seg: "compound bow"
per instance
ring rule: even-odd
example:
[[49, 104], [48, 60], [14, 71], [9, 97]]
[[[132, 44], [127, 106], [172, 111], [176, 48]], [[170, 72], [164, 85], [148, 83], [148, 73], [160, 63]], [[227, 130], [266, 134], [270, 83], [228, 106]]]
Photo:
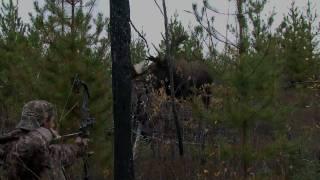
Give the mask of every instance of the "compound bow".
[[[81, 89], [82, 89], [82, 96], [81, 115], [81, 119], [80, 126], [78, 132], [60, 136], [59, 139], [70, 137], [80, 136], [80, 137], [84, 138], [88, 138], [90, 134], [89, 129], [89, 128], [93, 127], [93, 125], [95, 122], [95, 118], [91, 117], [89, 109], [88, 104], [90, 96], [88, 87], [86, 83], [80, 79], [78, 74], [76, 74], [72, 81], [72, 91], [78, 94], [79, 94]], [[89, 180], [89, 168], [88, 159], [90, 154], [91, 153], [87, 152], [87, 147], [85, 147], [85, 153], [83, 157], [82, 158], [83, 162], [84, 180]]]

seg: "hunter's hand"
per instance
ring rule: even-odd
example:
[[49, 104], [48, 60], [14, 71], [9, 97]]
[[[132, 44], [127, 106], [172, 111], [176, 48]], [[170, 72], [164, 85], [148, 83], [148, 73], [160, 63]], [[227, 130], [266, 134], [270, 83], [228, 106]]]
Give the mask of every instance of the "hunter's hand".
[[88, 146], [89, 139], [87, 138], [85, 138], [77, 137], [75, 141], [76, 144], [80, 146]]
[[61, 137], [57, 131], [53, 129], [49, 129], [51, 132], [53, 136], [53, 139], [57, 140], [61, 138]]

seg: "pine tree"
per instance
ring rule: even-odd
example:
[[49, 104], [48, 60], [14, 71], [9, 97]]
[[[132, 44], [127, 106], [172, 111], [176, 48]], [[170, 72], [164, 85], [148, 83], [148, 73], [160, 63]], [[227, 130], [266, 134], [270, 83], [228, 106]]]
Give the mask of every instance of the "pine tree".
[[[234, 142], [230, 144], [222, 142], [220, 147], [232, 147], [233, 151], [225, 149], [223, 151], [231, 153], [229, 161], [230, 171], [237, 171], [245, 179], [249, 178], [249, 173], [259, 173], [264, 170], [257, 167], [263, 160], [259, 158], [268, 147], [267, 145], [263, 145], [260, 141], [265, 141], [258, 127], [264, 126], [271, 127], [271, 134], [277, 134], [283, 127], [279, 120], [279, 116], [282, 109], [277, 106], [278, 88], [278, 63], [272, 52], [275, 43], [272, 32], [270, 31], [272, 23], [272, 15], [265, 20], [262, 17], [263, 9], [267, 2], [263, 0], [255, 1], [247, 1], [237, 0], [237, 11], [235, 15], [237, 18], [238, 30], [234, 34], [238, 41], [237, 45], [237, 49], [230, 53], [228, 57], [220, 56], [224, 59], [229, 59], [227, 62], [217, 61], [218, 66], [225, 69], [222, 73], [223, 79], [222, 84], [223, 90], [218, 90], [216, 95], [218, 99], [222, 98], [222, 105], [217, 107], [213, 107], [212, 113], [215, 113], [213, 120], [215, 123], [219, 122], [225, 126], [229, 127], [228, 131], [232, 132], [236, 131], [233, 135]], [[231, 163], [236, 159], [242, 163]]]
[[319, 64], [315, 57], [316, 57], [316, 49], [318, 45], [316, 38], [318, 33], [313, 29], [316, 18], [316, 15], [311, 12], [311, 5], [309, 1], [308, 8], [306, 14], [303, 13], [296, 7], [294, 2], [293, 2], [290, 9], [289, 14], [286, 16], [278, 29], [279, 42], [279, 55], [282, 60], [283, 66], [283, 79], [286, 87], [294, 87], [302, 84], [306, 81], [315, 80], [318, 78], [318, 70]]
[[[19, 108], [21, 108], [23, 102], [28, 98], [33, 95], [32, 89], [34, 84], [33, 80], [35, 79], [36, 74], [29, 66], [30, 62], [40, 57], [38, 52], [35, 51], [32, 47], [28, 37], [28, 25], [24, 23], [18, 15], [18, 8], [11, 0], [6, 3], [3, 0], [1, 5], [0, 20], [0, 72], [1, 76], [0, 78], [1, 90], [0, 97], [3, 108], [6, 109], [6, 116], [5, 120], [8, 122], [7, 127], [13, 127], [19, 117], [20, 112]], [[16, 73], [18, 69], [20, 73]], [[28, 92], [30, 93], [25, 93], [24, 91]]]
[[[178, 14], [174, 14], [173, 18], [172, 16], [168, 25], [169, 33], [170, 34], [169, 39], [170, 48], [172, 49], [172, 54], [174, 58], [182, 58], [187, 60], [188, 61], [192, 61], [201, 60], [203, 59], [202, 46], [201, 39], [203, 35], [203, 29], [199, 26], [195, 27], [195, 28], [188, 31], [184, 28], [179, 18]], [[165, 51], [165, 43], [163, 39], [160, 43], [160, 55], [163, 56]]]

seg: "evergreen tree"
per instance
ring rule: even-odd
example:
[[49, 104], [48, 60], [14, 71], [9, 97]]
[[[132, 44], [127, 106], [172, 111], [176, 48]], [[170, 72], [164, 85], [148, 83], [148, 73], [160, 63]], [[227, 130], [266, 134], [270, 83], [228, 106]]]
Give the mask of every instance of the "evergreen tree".
[[[20, 117], [20, 113], [23, 102], [34, 95], [32, 91], [34, 87], [37, 73], [33, 71], [31, 67], [29, 66], [32, 61], [39, 59], [40, 55], [31, 45], [32, 43], [28, 36], [28, 25], [25, 24], [18, 15], [18, 8], [11, 0], [6, 3], [3, 0], [1, 5], [0, 20], [0, 75], [1, 73], [0, 80], [1, 88], [0, 95], [1, 103], [4, 109], [6, 109], [6, 115], [7, 127], [13, 127], [16, 122]], [[19, 73], [16, 73], [18, 69]]]
[[303, 13], [296, 7], [294, 2], [293, 2], [290, 9], [289, 14], [286, 16], [278, 29], [279, 43], [279, 56], [283, 63], [283, 78], [285, 82], [285, 87], [294, 87], [305, 81], [315, 80], [318, 79], [318, 71], [319, 63], [316, 57], [316, 49], [318, 45], [317, 36], [318, 32], [313, 30], [316, 17], [316, 15], [312, 13], [311, 9], [311, 5], [309, 1], [306, 14]]
[[[175, 14], [170, 20], [169, 24], [168, 25], [169, 35], [170, 33], [169, 40], [170, 48], [172, 52], [173, 57], [178, 58], [183, 58], [189, 61], [201, 60], [203, 59], [201, 39], [203, 35], [203, 29], [199, 26], [196, 27], [188, 32], [183, 26], [180, 20], [179, 19], [178, 14]], [[160, 55], [162, 56], [164, 55], [165, 47], [165, 43], [163, 39], [160, 44]]]
[[[237, 49], [227, 55], [217, 56], [229, 61], [223, 62], [222, 60], [216, 61], [214, 67], [223, 68], [223, 71], [220, 70], [223, 80], [221, 86], [214, 86], [213, 89], [216, 92], [215, 97], [222, 100], [222, 104], [210, 110], [212, 114], [211, 120], [217, 125], [218, 121], [225, 126], [229, 127], [229, 132], [238, 132], [233, 134], [230, 138], [235, 139], [232, 144], [221, 142], [221, 147], [231, 147], [233, 150], [226, 148], [222, 151], [232, 153], [228, 158], [230, 171], [237, 171], [245, 179], [249, 178], [249, 174], [263, 173], [263, 169], [259, 169], [259, 164], [269, 158], [261, 154], [269, 147], [262, 145], [260, 141], [264, 141], [263, 136], [257, 128], [263, 126], [271, 127], [271, 134], [275, 135], [282, 130], [283, 125], [280, 121], [281, 108], [278, 107], [278, 76], [279, 72], [278, 67], [279, 64], [276, 59], [274, 53], [272, 53], [275, 42], [271, 29], [273, 14], [266, 21], [262, 17], [262, 13], [267, 1], [263, 0], [255, 1], [245, 1], [237, 0], [235, 17], [237, 17], [238, 30], [234, 35], [238, 39]], [[241, 163], [234, 163], [234, 161], [239, 162], [239, 158]], [[273, 173], [277, 169], [272, 169]], [[267, 159], [259, 159], [263, 157]]]

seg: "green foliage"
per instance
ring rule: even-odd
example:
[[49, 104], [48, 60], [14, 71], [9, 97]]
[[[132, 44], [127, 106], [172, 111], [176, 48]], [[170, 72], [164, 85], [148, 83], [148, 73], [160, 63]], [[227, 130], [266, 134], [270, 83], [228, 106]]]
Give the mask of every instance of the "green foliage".
[[147, 52], [146, 47], [146, 45], [143, 39], [141, 38], [137, 39], [132, 40], [130, 48], [131, 56], [131, 60], [133, 64], [136, 63], [140, 62], [141, 61], [146, 59]]
[[308, 3], [308, 8], [306, 14], [302, 13], [293, 2], [289, 12], [289, 13], [285, 18], [278, 29], [279, 43], [280, 43], [279, 48], [280, 49], [279, 54], [280, 57], [283, 62], [283, 72], [284, 80], [288, 85], [286, 86], [295, 86], [299, 83], [309, 80], [313, 80], [318, 76], [318, 72], [319, 62], [316, 58], [316, 49], [318, 45], [318, 41], [316, 39], [318, 33], [313, 28], [314, 22], [315, 24], [316, 15], [311, 12], [311, 5], [312, 4]]
[[[281, 132], [285, 126], [285, 121], [280, 118], [284, 112], [279, 103], [279, 90], [278, 79], [280, 71], [279, 61], [275, 57], [273, 51], [276, 43], [270, 30], [272, 24], [273, 14], [265, 21], [262, 17], [262, 11], [267, 1], [249, 1], [243, 4], [243, 7], [247, 7], [247, 13], [244, 20], [239, 22], [246, 23], [242, 25], [244, 29], [243, 38], [239, 40], [245, 47], [244, 52], [237, 51], [219, 55], [216, 61], [212, 62], [216, 68], [221, 80], [221, 86], [213, 86], [212, 88], [218, 103], [213, 105], [210, 111], [214, 114], [212, 120], [214, 124], [217, 128], [227, 128], [229, 133], [227, 139], [218, 143], [221, 148], [221, 157], [229, 163], [230, 168], [235, 170], [244, 176], [244, 169], [250, 173], [250, 168], [262, 162], [258, 158], [261, 154], [259, 149], [264, 149], [264, 147], [257, 146], [253, 139], [259, 139], [263, 134], [257, 134], [256, 130], [258, 126], [271, 127], [270, 133], [274, 135]], [[256, 169], [255, 173], [259, 172], [263, 169]], [[231, 163], [238, 160], [238, 163]], [[240, 34], [236, 32], [233, 34]]]
[[[177, 13], [170, 19], [169, 28], [168, 26], [169, 32], [169, 39], [170, 49], [173, 56], [174, 57], [182, 57], [189, 61], [199, 60], [203, 59], [201, 38], [203, 38], [203, 30], [200, 26], [193, 28], [195, 29], [188, 32], [186, 31], [178, 17]], [[165, 50], [165, 43], [163, 39], [160, 44], [160, 50], [161, 54], [164, 54]]]
[[[307, 132], [298, 125], [309, 126], [302, 122], [298, 122], [297, 117], [289, 117], [289, 114], [304, 113], [304, 109], [296, 104], [287, 104], [288, 99], [290, 102], [314, 104], [306, 100], [305, 96], [312, 97], [304, 88], [295, 91], [303, 91], [296, 96], [291, 97], [290, 92], [283, 92], [283, 87], [289, 87], [283, 84], [284, 80], [289, 83], [303, 82], [318, 79], [318, 70], [319, 64], [317, 50], [318, 46], [317, 37], [317, 32], [313, 29], [316, 17], [311, 11], [310, 2], [305, 15], [293, 4], [288, 16], [286, 16], [277, 33], [272, 33], [271, 27], [273, 22], [274, 13], [265, 19], [262, 12], [267, 0], [243, 2], [243, 8], [247, 9], [245, 20], [241, 21], [245, 30], [243, 39], [240, 39], [246, 48], [242, 53], [231, 49], [218, 56], [218, 60], [214, 62], [214, 67], [219, 69], [219, 75], [223, 77], [220, 86], [213, 86], [214, 97], [217, 103], [210, 108], [211, 118], [208, 118], [204, 111], [199, 117], [210, 119], [214, 127], [220, 128], [227, 127], [229, 134], [222, 136], [222, 140], [217, 142], [220, 148], [220, 158], [228, 162], [228, 166], [241, 173], [244, 168], [258, 177], [270, 177], [270, 173], [275, 177], [296, 177], [308, 179], [319, 177], [318, 173], [319, 164], [314, 157], [312, 147], [305, 139], [312, 139], [310, 133], [297, 135], [293, 138], [286, 133], [291, 133], [290, 127], [295, 125], [296, 131]], [[299, 86], [314, 89], [319, 86], [302, 84]], [[294, 123], [290, 118], [297, 119]], [[263, 144], [256, 143], [263, 140]], [[232, 163], [240, 160], [241, 163]], [[278, 139], [275, 141], [267, 138]], [[263, 129], [267, 129], [265, 135]], [[275, 159], [279, 164], [275, 165]], [[221, 139], [220, 134], [217, 139]]]
[[27, 26], [23, 23], [20, 17], [18, 17], [18, 7], [14, 5], [12, 0], [11, 0], [7, 3], [6, 4], [3, 0], [1, 6], [0, 22], [1, 28], [1, 32], [0, 36], [1, 36], [4, 43], [15, 43], [21, 38], [22, 38], [26, 31]]
[[251, 44], [252, 42], [251, 46], [255, 51], [262, 52], [260, 51], [265, 51], [266, 49], [265, 45], [269, 45], [267, 44], [270, 43], [270, 38], [272, 37], [271, 32], [271, 28], [274, 21], [274, 18], [275, 14], [273, 11], [270, 16], [268, 16], [266, 20], [262, 18], [264, 8], [267, 3], [267, 0], [262, 0], [256, 1], [250, 0], [248, 6], [248, 18], [253, 28], [252, 29], [250, 38]]
[[[11, 121], [19, 118], [20, 110], [17, 109], [22, 107], [23, 99], [34, 96], [32, 89], [34, 87], [34, 83], [30, 83], [30, 79], [35, 79], [37, 72], [32, 71], [32, 69], [28, 66], [28, 62], [31, 62], [35, 60], [39, 59], [40, 55], [32, 46], [27, 36], [27, 25], [22, 22], [21, 18], [18, 17], [18, 12], [16, 7], [11, 0], [7, 4], [2, 1], [1, 11], [0, 16], [1, 21], [0, 32], [0, 73], [1, 75], [0, 80], [1, 92], [0, 96], [0, 100], [3, 105], [8, 111], [6, 115]], [[9, 121], [8, 125], [12, 127], [14, 123]], [[20, 90], [30, 91], [29, 93], [25, 93]]]

